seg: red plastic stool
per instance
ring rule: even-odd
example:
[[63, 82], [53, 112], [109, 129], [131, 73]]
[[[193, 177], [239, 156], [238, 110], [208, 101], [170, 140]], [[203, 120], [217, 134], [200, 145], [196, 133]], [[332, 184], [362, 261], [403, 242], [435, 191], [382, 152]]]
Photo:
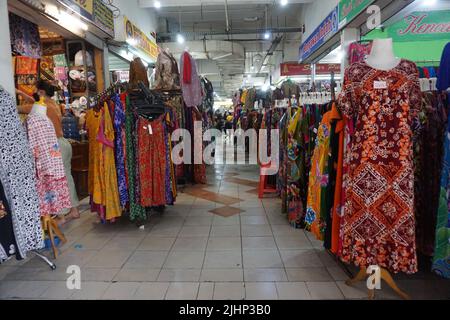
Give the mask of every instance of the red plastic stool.
[[272, 170], [271, 164], [270, 163], [265, 165], [261, 165], [260, 173], [259, 190], [258, 194], [260, 199], [264, 198], [265, 193], [266, 194], [273, 194], [277, 193], [277, 191], [276, 187], [268, 185], [267, 181], [268, 179], [268, 171], [274, 172]]

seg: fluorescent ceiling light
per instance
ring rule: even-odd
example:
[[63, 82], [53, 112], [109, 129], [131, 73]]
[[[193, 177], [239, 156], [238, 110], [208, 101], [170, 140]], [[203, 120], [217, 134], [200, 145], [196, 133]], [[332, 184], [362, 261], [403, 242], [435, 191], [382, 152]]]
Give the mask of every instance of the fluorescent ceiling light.
[[77, 17], [64, 11], [62, 11], [61, 13], [60, 11], [59, 21], [70, 27], [75, 27], [83, 30], [86, 31], [88, 30], [88, 25], [83, 22]]
[[133, 46], [133, 47], [137, 45], [137, 40], [133, 38], [129, 38], [131, 39], [127, 39], [126, 41], [129, 45]]
[[184, 35], [178, 34], [177, 37], [177, 41], [179, 44], [183, 44], [185, 41], [184, 37], [182, 36]]
[[215, 57], [211, 60], [219, 60], [230, 56], [234, 53], [231, 53], [231, 52], [217, 57]]
[[431, 6], [429, 7], [436, 5], [437, 1], [438, 0], [424, 0], [425, 7], [426, 6]]

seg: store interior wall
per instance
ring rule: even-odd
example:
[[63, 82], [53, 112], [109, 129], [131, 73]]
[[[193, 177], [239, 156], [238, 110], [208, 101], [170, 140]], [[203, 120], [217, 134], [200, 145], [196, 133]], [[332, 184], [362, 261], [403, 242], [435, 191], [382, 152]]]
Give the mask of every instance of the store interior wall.
[[116, 30], [124, 29], [123, 28], [124, 21], [122, 16], [125, 16], [129, 19], [138, 27], [149, 37], [151, 36], [152, 32], [156, 32], [157, 28], [157, 19], [156, 15], [154, 11], [147, 8], [142, 8], [139, 4], [139, 0], [115, 0], [114, 5], [118, 7], [120, 10], [121, 17], [115, 19], [115, 26]]

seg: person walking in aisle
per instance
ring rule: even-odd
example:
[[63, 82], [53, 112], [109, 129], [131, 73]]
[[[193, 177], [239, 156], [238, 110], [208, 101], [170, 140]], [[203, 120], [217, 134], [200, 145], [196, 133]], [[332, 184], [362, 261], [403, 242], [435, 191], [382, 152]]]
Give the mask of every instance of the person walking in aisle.
[[37, 85], [37, 90], [32, 97], [19, 90], [15, 92], [27, 102], [17, 108], [19, 112], [25, 114], [29, 114], [31, 111], [34, 103], [43, 97], [47, 108], [47, 115], [53, 124], [61, 151], [66, 175], [69, 187], [72, 207], [68, 213], [61, 219], [60, 223], [64, 224], [69, 221], [80, 218], [80, 213], [78, 208], [79, 204], [79, 201], [73, 177], [71, 172], [72, 150], [71, 144], [64, 138], [62, 126], [63, 111], [62, 106], [57, 104], [53, 99], [57, 88], [46, 81], [40, 80]]

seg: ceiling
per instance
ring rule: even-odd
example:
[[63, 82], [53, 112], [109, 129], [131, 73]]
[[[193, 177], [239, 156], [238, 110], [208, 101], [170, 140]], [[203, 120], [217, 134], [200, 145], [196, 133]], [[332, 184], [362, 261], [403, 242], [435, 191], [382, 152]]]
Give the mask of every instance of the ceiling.
[[[262, 85], [269, 80], [269, 75], [283, 55], [283, 46], [290, 41], [298, 48], [301, 38], [301, 32], [300, 13], [304, 4], [312, 1], [299, 1], [289, 0], [287, 5], [282, 6], [279, 0], [274, 1], [254, 0], [246, 1], [226, 0], [209, 0], [205, 1], [195, 0], [172, 0], [160, 1], [161, 7], [156, 9], [154, 0], [139, 0], [140, 7], [153, 9], [159, 18], [157, 31], [159, 44], [163, 47], [173, 48], [178, 46], [177, 53], [187, 47], [196, 59], [202, 60], [207, 59], [210, 63], [197, 62], [201, 65], [207, 65], [212, 68], [202, 68], [199, 73], [206, 74], [212, 82], [218, 95], [225, 98], [230, 97], [235, 90], [242, 86]], [[206, 45], [202, 46], [197, 45], [198, 41], [207, 43], [207, 41], [232, 42], [234, 46], [215, 53], [205, 50]], [[186, 42], [177, 44], [177, 34], [182, 34]], [[267, 39], [265, 36], [266, 30], [270, 30]], [[277, 38], [276, 47], [271, 45]], [[269, 49], [271, 54], [267, 56]], [[228, 25], [226, 18], [228, 14]]]

